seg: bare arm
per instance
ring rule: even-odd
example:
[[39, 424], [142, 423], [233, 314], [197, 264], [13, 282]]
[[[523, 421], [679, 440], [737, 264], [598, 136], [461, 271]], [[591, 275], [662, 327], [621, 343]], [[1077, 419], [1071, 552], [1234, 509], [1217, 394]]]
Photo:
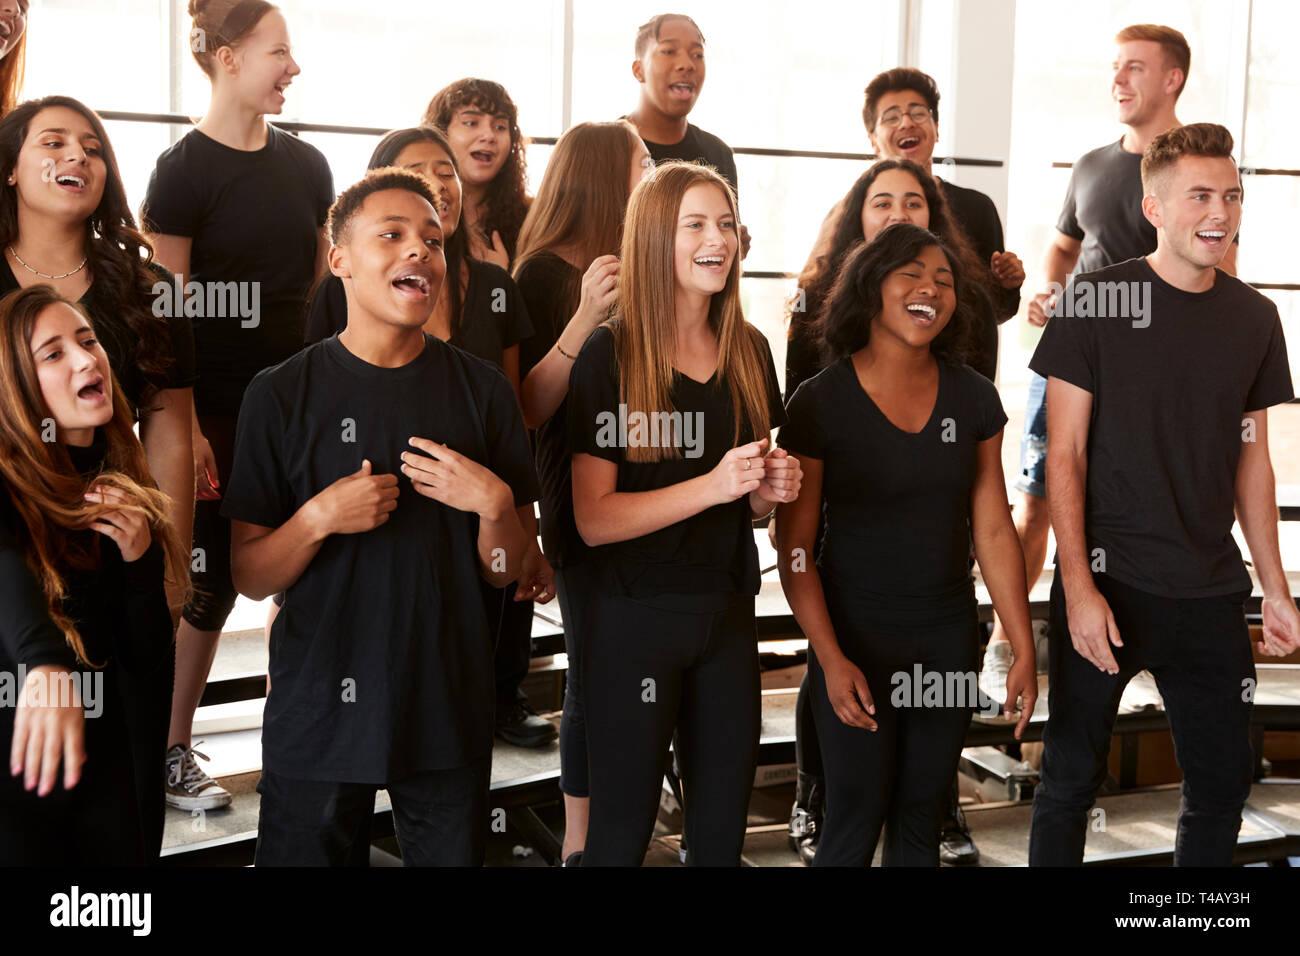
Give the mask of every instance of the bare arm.
[[[158, 407], [143, 418], [140, 424], [141, 439], [151, 472], [160, 489], [171, 498], [170, 516], [180, 541], [188, 548], [191, 541], [194, 509], [195, 481], [192, 451], [193, 400], [191, 388], [162, 390], [157, 397]], [[179, 623], [181, 595], [168, 593], [168, 605], [172, 608], [173, 624]]]
[[288, 521], [275, 529], [232, 520], [231, 572], [236, 590], [255, 600], [262, 600], [293, 585], [315, 557], [325, 539], [332, 534], [362, 533], [385, 523], [396, 506], [399, 484], [395, 475], [372, 475], [370, 461], [365, 461], [358, 472], [340, 479], [304, 503]]
[[1043, 279], [1044, 291], [1033, 297], [1028, 308], [1027, 319], [1031, 324], [1039, 326], [1045, 325], [1054, 301], [1053, 292], [1064, 286], [1070, 272], [1077, 263], [1082, 246], [1082, 241], [1066, 235], [1058, 230], [1054, 235], [1045, 252], [1043, 262]]
[[778, 566], [783, 590], [797, 622], [826, 677], [828, 695], [837, 716], [847, 725], [875, 731], [874, 703], [864, 675], [842, 652], [835, 635], [818, 569], [812, 559], [818, 522], [821, 510], [824, 462], [813, 457], [791, 454], [801, 465], [803, 479], [799, 496], [794, 501], [778, 506], [775, 519]]
[[525, 424], [530, 428], [538, 428], [554, 414], [567, 394], [572, 363], [588, 337], [603, 320], [614, 300], [620, 263], [616, 256], [608, 255], [595, 258], [583, 276], [579, 306], [561, 333], [556, 343], [530, 371], [522, 383], [521, 402]]
[[1253, 440], [1244, 440], [1236, 474], [1234, 493], [1236, 513], [1263, 590], [1264, 634], [1261, 650], [1266, 654], [1282, 656], [1300, 648], [1300, 615], [1291, 594], [1281, 560], [1278, 538], [1275, 481], [1268, 448], [1267, 429], [1267, 409], [1247, 413], [1243, 425], [1253, 421]]
[[730, 450], [712, 471], [683, 482], [646, 492], [616, 492], [618, 464], [583, 453], [573, 455], [572, 472], [575, 518], [578, 530], [584, 541], [592, 547], [644, 536], [689, 518], [715, 505], [732, 501], [757, 489], [764, 475], [762, 454], [769, 440], [763, 439]]
[[1046, 463], [1049, 512], [1057, 541], [1059, 565], [1066, 602], [1071, 639], [1077, 651], [1100, 669], [1112, 674], [1119, 672], [1108, 643], [1123, 646], [1108, 605], [1093, 581], [1086, 539], [1084, 513], [1087, 467], [1087, 446], [1093, 397], [1091, 393], [1056, 377], [1049, 377], [1047, 387], [1048, 449]]
[[1021, 717], [1015, 731], [1017, 739], [1027, 726], [1037, 697], [1037, 684], [1034, 647], [1031, 633], [1023, 551], [1008, 505], [1005, 480], [1001, 462], [1002, 431], [980, 443], [975, 483], [971, 495], [971, 527], [976, 559], [996, 610], [1012, 644], [1015, 664], [1009, 677], [1003, 715], [1010, 717], [1018, 697], [1022, 699]]

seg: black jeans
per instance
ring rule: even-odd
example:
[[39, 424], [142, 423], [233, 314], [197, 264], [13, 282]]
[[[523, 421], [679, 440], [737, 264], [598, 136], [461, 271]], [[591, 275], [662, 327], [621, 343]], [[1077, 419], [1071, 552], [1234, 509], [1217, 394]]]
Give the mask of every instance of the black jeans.
[[757, 757], [760, 726], [760, 686], [753, 596], [736, 594], [672, 595], [641, 600], [600, 594], [595, 597], [582, 660], [587, 723], [591, 806], [583, 866], [641, 864], [653, 831], [670, 744], [676, 735], [682, 780], [687, 792], [685, 823], [689, 865], [739, 866]]
[[584, 638], [597, 585], [597, 577], [591, 563], [576, 563], [556, 569], [557, 598], [563, 619], [566, 655], [568, 660], [562, 718], [559, 741], [561, 765], [559, 788], [566, 795], [580, 798], [589, 797], [588, 750], [582, 672]]
[[[261, 794], [255, 866], [368, 866], [371, 822], [378, 785], [304, 780], [284, 777], [264, 769], [257, 791]], [[394, 826], [404, 866], [482, 866], [489, 820], [490, 757], [464, 767], [418, 773], [386, 785], [392, 803]]]
[[1243, 805], [1250, 791], [1253, 765], [1249, 730], [1256, 673], [1243, 607], [1245, 594], [1189, 599], [1162, 598], [1135, 589], [1102, 574], [1093, 578], [1112, 611], [1123, 646], [1110, 648], [1120, 669], [1118, 675], [1105, 674], [1075, 651], [1070, 637], [1059, 570], [1051, 594], [1049, 721], [1045, 733], [1040, 785], [1035, 794], [1029, 848], [1030, 865], [1081, 865], [1089, 811], [1105, 775], [1115, 718], [1124, 686], [1142, 669], [1151, 671], [1165, 704], [1183, 782], [1174, 858], [1177, 866], [1224, 866], [1232, 864]]

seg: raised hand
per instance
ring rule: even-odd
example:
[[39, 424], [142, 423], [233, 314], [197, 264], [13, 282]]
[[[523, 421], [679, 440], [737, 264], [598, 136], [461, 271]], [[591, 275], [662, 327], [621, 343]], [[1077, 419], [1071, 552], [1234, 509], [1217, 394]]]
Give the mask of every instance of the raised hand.
[[513, 497], [509, 487], [489, 469], [444, 445], [422, 438], [412, 437], [408, 444], [426, 453], [422, 455], [410, 451], [402, 453], [402, 473], [408, 477], [418, 493], [459, 510], [495, 519], [504, 510], [513, 509]]
[[775, 448], [766, 457], [764, 464], [764, 475], [755, 493], [764, 501], [777, 504], [791, 502], [797, 498], [801, 486], [802, 474], [800, 463], [797, 458], [791, 457], [785, 449]]
[[[148, 549], [152, 542], [151, 528], [146, 517], [138, 509], [102, 511], [90, 524], [89, 528], [110, 538], [116, 543], [124, 561], [130, 563], [140, 558]], [[91, 503], [109, 505], [131, 505], [131, 498], [120, 490], [106, 485], [97, 485], [84, 495], [85, 500]]]
[[990, 260], [990, 269], [995, 280], [1005, 289], [1012, 289], [1019, 288], [1024, 282], [1026, 275], [1023, 264], [1017, 255], [1011, 252], [994, 252]]
[[386, 522], [391, 512], [396, 509], [399, 492], [397, 476], [390, 474], [373, 475], [371, 462], [365, 459], [357, 472], [337, 480], [312, 499], [322, 518], [324, 529], [327, 534], [348, 534], [366, 532]]
[[764, 477], [764, 453], [769, 443], [767, 437], [729, 450], [709, 474], [712, 482], [717, 503], [731, 502], [758, 489]]

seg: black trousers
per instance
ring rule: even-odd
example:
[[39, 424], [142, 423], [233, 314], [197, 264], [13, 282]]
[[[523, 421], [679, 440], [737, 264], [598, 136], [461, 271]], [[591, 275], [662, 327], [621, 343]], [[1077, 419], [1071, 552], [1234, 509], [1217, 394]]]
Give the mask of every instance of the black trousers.
[[591, 808], [583, 865], [641, 865], [653, 831], [670, 743], [676, 735], [682, 780], [690, 795], [684, 810], [689, 865], [738, 866], [757, 757], [761, 712], [753, 596], [732, 594], [674, 595], [642, 600], [600, 594], [595, 597], [582, 660], [589, 755]]
[[[832, 709], [821, 664], [810, 650], [808, 671], [826, 783], [826, 814], [814, 866], [870, 866], [883, 826], [885, 838], [883, 862], [887, 866], [938, 866], [940, 828], [973, 709], [977, 705], [978, 621], [975, 612], [946, 624], [901, 628], [863, 627], [868, 612], [849, 596], [839, 596], [827, 588], [827, 602], [842, 652], [863, 671], [875, 704], [876, 732], [844, 724]], [[927, 681], [939, 680], [942, 691], [936, 696], [926, 695]]]
[[589, 626], [591, 605], [597, 586], [597, 576], [590, 564], [579, 563], [556, 569], [557, 596], [564, 624], [565, 645], [568, 664], [559, 741], [561, 765], [559, 789], [567, 795], [580, 798], [589, 796], [588, 747], [582, 676], [582, 664], [585, 629]]
[[1093, 578], [1111, 608], [1124, 646], [1110, 648], [1120, 669], [1117, 675], [1104, 674], [1080, 655], [1071, 644], [1059, 570], [1051, 592], [1050, 697], [1040, 784], [1035, 794], [1029, 846], [1030, 865], [1081, 865], [1090, 809], [1104, 777], [1115, 719], [1124, 686], [1143, 668], [1152, 673], [1165, 704], [1179, 766], [1184, 775], [1174, 865], [1226, 866], [1232, 864], [1244, 803], [1250, 791], [1253, 765], [1249, 729], [1256, 672], [1243, 607], [1246, 594], [1182, 600], [1153, 596], [1100, 574]]
[[[368, 866], [371, 822], [378, 785], [304, 780], [284, 777], [264, 769], [257, 791], [261, 794], [255, 866]], [[405, 866], [482, 866], [489, 820], [488, 800], [491, 762], [490, 757], [464, 767], [422, 772], [385, 785], [392, 801], [394, 826]]]

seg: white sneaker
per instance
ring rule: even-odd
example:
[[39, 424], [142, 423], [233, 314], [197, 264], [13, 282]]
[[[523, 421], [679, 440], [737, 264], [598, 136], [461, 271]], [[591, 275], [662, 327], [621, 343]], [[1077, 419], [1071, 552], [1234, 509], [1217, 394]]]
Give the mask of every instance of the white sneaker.
[[207, 756], [181, 744], [176, 744], [169, 749], [166, 756], [166, 770], [165, 798], [167, 805], [184, 810], [224, 808], [232, 803], [232, 795], [201, 770], [194, 757], [209, 760]]
[[1119, 712], [1126, 713], [1163, 709], [1163, 702], [1155, 681], [1149, 671], [1143, 670], [1134, 676], [1125, 687], [1119, 706]]

